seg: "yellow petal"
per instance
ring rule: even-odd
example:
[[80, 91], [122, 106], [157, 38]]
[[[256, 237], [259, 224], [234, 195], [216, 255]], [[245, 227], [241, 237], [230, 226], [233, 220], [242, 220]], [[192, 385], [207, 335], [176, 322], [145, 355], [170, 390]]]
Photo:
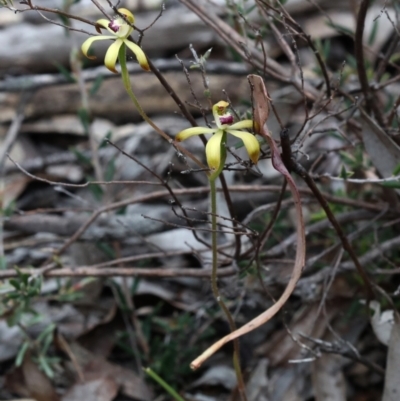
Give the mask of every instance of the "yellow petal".
[[142, 49], [136, 44], [126, 39], [127, 40], [124, 40], [125, 45], [134, 53], [139, 63], [143, 70], [150, 71], [150, 66], [149, 66], [147, 58]]
[[128, 9], [124, 8], [119, 8], [118, 11], [121, 14], [125, 15], [128, 21], [132, 24], [133, 24], [135, 20], [134, 16]]
[[233, 129], [252, 129], [256, 127], [256, 123], [252, 120], [243, 120], [233, 124], [228, 128]]
[[175, 138], [178, 142], [184, 141], [190, 137], [197, 135], [204, 134], [211, 134], [213, 133], [217, 130], [206, 127], [193, 127], [184, 130], [178, 133]]
[[214, 170], [216, 170], [219, 168], [221, 160], [221, 141], [223, 136], [223, 132], [222, 130], [218, 130], [209, 140], [207, 143], [206, 148], [206, 154], [207, 162], [210, 168]]
[[123, 40], [119, 39], [117, 39], [108, 49], [105, 56], [104, 63], [107, 68], [111, 71], [117, 74], [117, 69], [116, 71], [115, 66], [118, 56], [119, 50], [122, 44], [123, 44]]
[[[115, 32], [110, 29], [109, 27], [110, 21], [106, 19], [100, 19], [96, 21], [96, 25], [98, 25], [102, 27], [103, 28], [107, 29], [110, 33], [115, 35]], [[101, 33], [101, 31], [98, 26], [94, 27], [96, 28], [97, 32]]]
[[87, 58], [91, 59], [95, 59], [97, 57], [93, 56], [89, 56], [88, 53], [89, 49], [91, 46], [93, 42], [100, 40], [115, 39], [115, 36], [107, 36], [102, 35], [98, 36], [94, 36], [89, 38], [82, 44], [81, 48], [82, 52]]
[[227, 132], [232, 135], [239, 138], [243, 141], [245, 147], [250, 158], [253, 162], [255, 164], [257, 163], [260, 155], [260, 147], [259, 143], [254, 135], [246, 132], [239, 131], [228, 129]]

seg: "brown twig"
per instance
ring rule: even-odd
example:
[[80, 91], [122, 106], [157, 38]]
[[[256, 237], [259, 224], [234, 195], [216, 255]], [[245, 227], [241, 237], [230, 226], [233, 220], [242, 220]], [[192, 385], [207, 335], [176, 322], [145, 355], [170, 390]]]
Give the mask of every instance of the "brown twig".
[[22, 3], [22, 4], [28, 5], [29, 8], [25, 9], [19, 9], [16, 11], [21, 12], [32, 10], [47, 12], [56, 14], [61, 15], [67, 18], [77, 20], [92, 26], [96, 27], [96, 23], [93, 22], [84, 18], [56, 9], [46, 7], [36, 6], [31, 3], [31, 1]]
[[[159, 278], [182, 277], [192, 277], [205, 278], [209, 279], [210, 275], [210, 271], [198, 268], [163, 268], [153, 267], [149, 268], [131, 267], [107, 267], [97, 268], [89, 266], [83, 266], [81, 267], [66, 267], [47, 271], [42, 274], [46, 277], [154, 277]], [[0, 270], [0, 279], [18, 277], [19, 272], [25, 274], [35, 274], [37, 269], [29, 268], [24, 268], [17, 271], [13, 269]], [[232, 267], [227, 268], [222, 268], [218, 270], [218, 277], [224, 277], [231, 276], [237, 274], [237, 269]]]
[[331, 210], [328, 203], [317, 187], [314, 181], [302, 165], [293, 159], [290, 166], [293, 172], [294, 172], [302, 178], [310, 188], [324, 210], [328, 218], [342, 242], [343, 247], [347, 252], [352, 260], [364, 282], [366, 289], [366, 294], [368, 299], [372, 299], [374, 292], [372, 283], [365, 270], [361, 264], [353, 248], [343, 230]]
[[376, 119], [382, 128], [386, 126], [382, 115], [377, 103], [376, 98], [374, 98], [369, 85], [365, 64], [363, 45], [363, 37], [365, 20], [370, 1], [368, 0], [362, 0], [359, 9], [356, 28], [354, 45], [355, 47], [355, 53], [358, 75], [363, 94], [364, 94], [366, 105], [366, 110], [369, 115], [373, 111]]
[[[300, 24], [294, 19], [291, 16], [280, 2], [276, 2], [280, 10], [276, 9], [269, 4], [263, 1], [257, 0], [257, 4], [263, 4], [264, 6], [269, 8], [284, 15], [285, 19], [285, 23], [289, 22], [292, 26], [296, 28], [297, 34], [301, 34], [301, 37], [305, 40], [315, 56], [320, 67], [323, 76], [325, 81], [327, 97], [329, 98], [332, 96], [329, 77], [326, 64], [322, 58], [320, 52], [316, 48], [314, 44], [311, 39], [310, 35], [306, 34]], [[260, 7], [261, 11], [263, 9]], [[292, 59], [290, 58], [290, 59], [292, 63]]]

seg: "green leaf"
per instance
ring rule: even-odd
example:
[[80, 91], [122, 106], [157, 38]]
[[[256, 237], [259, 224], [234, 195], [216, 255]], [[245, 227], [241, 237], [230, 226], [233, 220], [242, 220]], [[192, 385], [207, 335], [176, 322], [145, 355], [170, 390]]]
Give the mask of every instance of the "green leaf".
[[[69, 27], [71, 24], [70, 19], [64, 15], [62, 14], [57, 14], [57, 17], [60, 19], [62, 24], [65, 25]], [[67, 32], [69, 32], [68, 30], [67, 28]]]
[[207, 90], [204, 90], [204, 94], [205, 98], [210, 99], [211, 99], [211, 93], [209, 89], [205, 89]]
[[97, 242], [96, 244], [97, 248], [98, 248], [102, 251], [111, 259], [115, 259], [116, 257], [116, 255], [114, 249], [108, 244], [104, 242]]
[[112, 158], [107, 165], [107, 166], [104, 173], [104, 177], [105, 181], [112, 181], [115, 175], [116, 170], [115, 159], [116, 158]]
[[354, 173], [350, 171], [351, 172], [347, 172], [347, 171], [344, 165], [343, 164], [341, 169], [340, 176], [340, 177], [345, 180], [353, 175]]
[[358, 68], [357, 67], [357, 62], [354, 56], [350, 54], [347, 54], [346, 60], [348, 65], [354, 69]]
[[75, 148], [70, 148], [70, 149], [74, 154], [78, 160], [78, 161], [87, 166], [90, 167], [92, 166], [91, 159], [81, 152], [79, 149]]
[[245, 12], [246, 15], [250, 14], [256, 7], [258, 5], [254, 4], [253, 5], [246, 9]]
[[119, 215], [124, 215], [126, 214], [127, 206], [124, 206], [124, 207], [117, 209], [116, 214]]
[[20, 280], [19, 282], [17, 279], [10, 279], [9, 282], [15, 289], [20, 290], [21, 286]]
[[379, 19], [376, 19], [373, 23], [372, 29], [369, 36], [368, 41], [368, 43], [370, 46], [374, 44], [376, 37], [378, 29], [379, 23]]
[[133, 296], [135, 295], [140, 283], [140, 278], [138, 277], [134, 277], [134, 281], [133, 279], [131, 287], [130, 291], [132, 297]]
[[12, 200], [2, 211], [4, 217], [10, 217], [14, 214], [16, 207], [16, 201], [14, 200]]
[[40, 342], [44, 340], [46, 336], [49, 336], [49, 334], [53, 334], [52, 333], [56, 327], [54, 323], [51, 323], [41, 332], [37, 339], [38, 342]]
[[89, 94], [91, 96], [95, 95], [97, 93], [101, 86], [104, 81], [104, 76], [100, 75], [98, 75], [94, 81], [90, 89]]
[[324, 58], [327, 59], [330, 53], [331, 46], [331, 42], [328, 38], [323, 44], [323, 50]]
[[85, 135], [89, 136], [90, 119], [90, 115], [88, 110], [86, 108], [80, 107], [82, 108], [79, 108], [77, 113], [80, 120], [84, 129], [85, 133]]
[[98, 147], [98, 149], [101, 149], [106, 147], [107, 145], [108, 147], [108, 141], [111, 140], [112, 136], [112, 132], [113, 131], [109, 130], [104, 137]]
[[23, 343], [23, 344], [19, 350], [15, 361], [15, 364], [17, 367], [21, 366], [24, 359], [26, 353], [29, 348], [30, 343], [27, 341]]
[[202, 54], [202, 59], [207, 60], [211, 54], [211, 53], [213, 49], [212, 47], [208, 49], [204, 54], [203, 56]]
[[39, 366], [42, 370], [49, 378], [53, 378], [54, 376], [54, 372], [50, 365], [49, 364], [45, 355], [40, 355], [39, 358]]
[[400, 162], [394, 169], [392, 173], [395, 177], [396, 176], [399, 175], [400, 171]]
[[327, 25], [331, 27], [337, 31], [339, 33], [341, 33], [349, 36], [354, 37], [354, 32], [348, 28], [339, 24], [333, 23], [329, 21], [327, 21]]
[[71, 83], [75, 83], [77, 82], [75, 78], [69, 70], [62, 65], [56, 62], [54, 64], [62, 75], [66, 78], [67, 82]]
[[[104, 192], [100, 185], [96, 184], [93, 184], [89, 186], [89, 188], [96, 200], [101, 201], [104, 194]], [[87, 181], [94, 181], [93, 177], [89, 177], [91, 178]]]

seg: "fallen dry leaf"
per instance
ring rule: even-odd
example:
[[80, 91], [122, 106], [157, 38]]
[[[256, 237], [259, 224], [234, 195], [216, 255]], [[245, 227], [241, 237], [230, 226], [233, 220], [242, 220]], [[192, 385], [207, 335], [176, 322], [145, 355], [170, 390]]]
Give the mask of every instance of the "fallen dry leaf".
[[114, 399], [118, 392], [118, 385], [114, 379], [110, 377], [100, 377], [102, 378], [95, 379], [81, 383], [77, 383], [62, 397], [62, 401], [110, 401]]
[[50, 380], [38, 367], [32, 360], [29, 352], [27, 352], [22, 365], [6, 375], [5, 386], [8, 390], [23, 397], [31, 397], [38, 401], [59, 401], [59, 398]]
[[[140, 377], [133, 371], [118, 365], [109, 362], [101, 356], [92, 354], [92, 353], [76, 343], [72, 343], [70, 346], [71, 351], [75, 356], [77, 363], [81, 366], [85, 380], [90, 380], [90, 378], [103, 378], [112, 377], [118, 385], [122, 394], [126, 396], [134, 398], [138, 400], [149, 401], [153, 398], [152, 392], [143, 379]], [[76, 373], [73, 363], [67, 363], [67, 369], [72, 373]]]

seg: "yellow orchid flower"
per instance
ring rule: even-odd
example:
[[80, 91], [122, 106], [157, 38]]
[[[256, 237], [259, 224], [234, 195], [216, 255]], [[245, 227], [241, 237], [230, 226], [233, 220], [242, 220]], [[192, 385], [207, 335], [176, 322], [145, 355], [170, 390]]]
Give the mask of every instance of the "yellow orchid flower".
[[230, 134], [241, 139], [243, 142], [249, 156], [253, 163], [257, 164], [260, 154], [260, 147], [259, 143], [253, 134], [238, 130], [245, 129], [253, 129], [255, 124], [253, 120], [243, 120], [233, 124], [233, 117], [230, 113], [226, 111], [229, 104], [223, 100], [213, 105], [212, 111], [215, 119], [216, 128], [200, 127], [194, 127], [183, 130], [176, 135], [176, 140], [180, 142], [195, 135], [206, 134], [214, 134], [208, 141], [206, 147], [206, 156], [209, 167], [213, 170], [218, 170], [221, 163], [221, 146], [223, 138], [226, 134]]
[[[105, 66], [112, 72], [117, 73], [115, 66], [121, 46], [124, 45], [131, 49], [135, 55], [141, 67], [145, 70], [149, 71], [150, 69], [147, 59], [142, 49], [136, 44], [128, 40], [128, 38], [134, 29], [120, 16], [116, 16], [113, 20], [101, 19], [96, 22], [99, 26], [108, 30], [112, 35], [102, 35], [91, 37], [84, 42], [81, 47], [83, 54], [90, 59], [95, 59], [96, 57], [88, 55], [88, 52], [93, 42], [101, 40], [114, 40], [114, 43], [111, 44], [106, 53], [104, 61]], [[119, 8], [118, 12], [124, 15], [131, 25], [134, 23], [134, 16], [130, 11], [124, 8]]]

